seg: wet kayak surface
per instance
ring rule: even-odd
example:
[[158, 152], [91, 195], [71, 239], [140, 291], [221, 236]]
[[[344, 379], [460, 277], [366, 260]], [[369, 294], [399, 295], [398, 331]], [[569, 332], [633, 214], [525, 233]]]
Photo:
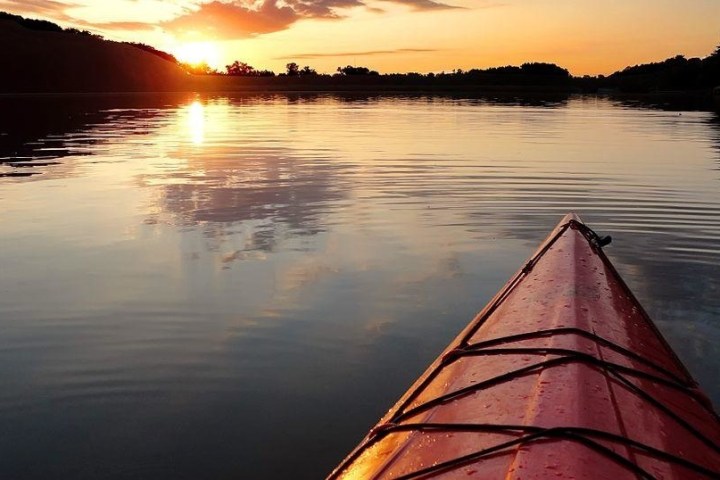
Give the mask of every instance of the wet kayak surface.
[[535, 254], [371, 431], [366, 439], [329, 478], [355, 479], [468, 478], [544, 479], [549, 478], [597, 479], [705, 479], [720, 476], [720, 422], [709, 401], [656, 328], [600, 248], [604, 241], [572, 214], [565, 217]]

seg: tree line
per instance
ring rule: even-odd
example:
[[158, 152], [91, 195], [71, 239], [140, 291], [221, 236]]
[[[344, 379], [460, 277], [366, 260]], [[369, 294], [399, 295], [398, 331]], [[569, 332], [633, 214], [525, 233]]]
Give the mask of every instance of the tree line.
[[[197, 74], [238, 76], [255, 77], [263, 77], [284, 76], [294, 77], [298, 76], [330, 76], [326, 74], [320, 74], [313, 68], [307, 65], [301, 67], [298, 63], [293, 62], [287, 63], [285, 71], [278, 74], [271, 70], [257, 69], [247, 63], [237, 60], [231, 64], [225, 65], [225, 72], [214, 69], [204, 62], [197, 64], [188, 64], [178, 63], [190, 73]], [[360, 75], [375, 76], [381, 75], [376, 71], [365, 67], [348, 65], [344, 67], [337, 67], [335, 75], [360, 76]]]
[[[338, 67], [334, 74], [318, 74], [315, 69], [308, 66], [300, 67], [296, 62], [288, 63], [285, 71], [277, 76], [368, 77], [376, 77], [400, 83], [417, 82], [431, 83], [435, 81], [442, 81], [447, 84], [512, 85], [546, 85], [563, 86], [580, 91], [593, 92], [604, 89], [630, 93], [643, 93], [677, 91], [705, 90], [720, 86], [720, 45], [709, 56], [702, 58], [687, 58], [680, 54], [662, 61], [630, 66], [606, 76], [604, 75], [575, 77], [566, 69], [553, 63], [529, 62], [516, 67], [511, 65], [491, 68], [455, 69], [448, 72], [432, 72], [424, 74], [417, 72], [380, 74], [376, 71], [364, 66], [350, 66]], [[257, 70], [248, 64], [236, 61], [231, 65], [226, 66], [226, 75], [249, 76], [275, 76], [274, 72], [266, 70]]]
[[[231, 64], [226, 66], [226, 75], [235, 76], [258, 76], [262, 77], [275, 76], [275, 72], [268, 70], [259, 70], [248, 64], [237, 60], [236, 60]], [[287, 63], [285, 73], [281, 73], [280, 75], [293, 76], [309, 76], [318, 75], [316, 70], [307, 65], [301, 68], [296, 62]]]
[[[568, 70], [552, 63], [530, 62], [517, 66], [512, 65], [488, 68], [454, 69], [449, 72], [429, 73], [424, 74], [416, 72], [383, 74], [364, 66], [347, 65], [338, 67], [332, 75], [319, 73], [309, 65], [301, 66], [295, 62], [286, 63], [285, 71], [277, 74], [271, 70], [256, 68], [238, 59], [226, 66], [224, 71], [218, 71], [206, 63], [190, 64], [180, 62], [175, 56], [146, 44], [135, 42], [120, 42], [162, 58], [179, 66], [189, 73], [199, 75], [221, 75], [245, 77], [273, 77], [277, 76], [296, 77], [376, 77], [401, 83], [416, 82], [434, 83], [438, 78], [448, 84], [511, 85], [552, 85], [565, 86], [589, 92], [606, 89], [635, 93], [708, 89], [720, 85], [720, 45], [706, 58], [688, 58], [678, 55], [659, 62], [629, 66], [608, 76], [601, 75], [593, 76], [573, 77]], [[0, 11], [0, 20], [11, 20], [28, 29], [86, 36], [102, 40], [104, 38], [87, 30], [65, 28], [46, 20], [31, 19]]]
[[632, 92], [690, 90], [696, 90], [710, 88], [720, 85], [720, 46], [718, 46], [712, 54], [704, 58], [687, 58], [681, 54], [662, 61], [628, 67], [609, 76], [604, 83], [623, 91]]
[[[519, 76], [524, 75], [537, 75], [564, 78], [571, 78], [568, 70], [551, 63], [532, 62], [516, 66], [493, 67], [486, 69], [473, 69], [467, 70], [455, 69], [448, 73], [444, 72], [423, 74], [415, 72], [388, 74], [382, 74], [367, 67], [349, 65], [342, 67], [338, 67], [332, 76], [372, 76], [395, 77], [401, 76], [434, 78], [455, 77], [477, 78], [486, 75]], [[257, 69], [245, 62], [235, 60], [232, 64], [226, 65], [224, 72], [212, 68], [207, 63], [191, 64], [178, 63], [190, 73], [197, 74], [240, 76], [257, 77], [271, 77], [277, 75], [274, 71]], [[277, 76], [331, 76], [327, 74], [320, 74], [313, 68], [307, 65], [302, 67], [294, 62], [286, 64], [286, 70]], [[163, 53], [145, 45], [139, 44], [132, 44], [158, 55]]]

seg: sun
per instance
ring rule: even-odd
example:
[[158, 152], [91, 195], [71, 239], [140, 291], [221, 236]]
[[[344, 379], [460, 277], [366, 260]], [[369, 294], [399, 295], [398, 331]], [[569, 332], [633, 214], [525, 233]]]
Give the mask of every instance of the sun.
[[196, 66], [204, 63], [212, 67], [217, 67], [220, 62], [220, 53], [217, 45], [210, 42], [195, 42], [182, 44], [175, 48], [174, 54], [180, 62]]

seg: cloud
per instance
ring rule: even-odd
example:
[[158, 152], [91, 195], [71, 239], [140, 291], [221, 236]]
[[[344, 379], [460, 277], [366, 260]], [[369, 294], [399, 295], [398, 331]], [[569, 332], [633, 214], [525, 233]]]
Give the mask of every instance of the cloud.
[[453, 9], [464, 9], [464, 7], [455, 6], [438, 2], [431, 0], [384, 0], [408, 6], [415, 10], [419, 10], [423, 11], [428, 10]]
[[30, 15], [61, 22], [80, 28], [135, 31], [146, 30], [151, 30], [156, 28], [156, 24], [145, 22], [122, 21], [104, 22], [90, 22], [68, 15], [66, 11], [73, 8], [82, 7], [80, 3], [74, 3], [52, 0], [0, 0], [0, 10], [7, 10], [20, 15]]
[[244, 5], [225, 3], [218, 1], [201, 4], [199, 9], [191, 11], [172, 20], [160, 23], [161, 27], [173, 33], [186, 36], [195, 35], [220, 39], [235, 39], [270, 33], [288, 28], [292, 24], [301, 18], [301, 15], [289, 6], [278, 7], [276, 0], [265, 0], [257, 9], [251, 8]]
[[341, 15], [337, 13], [336, 9], [343, 9], [356, 7], [365, 5], [362, 0], [286, 0], [286, 3], [303, 18], [341, 18]]
[[[81, 6], [84, 0], [0, 0], [0, 9], [23, 14], [31, 14], [92, 29], [137, 31], [148, 30], [159, 27], [180, 37], [214, 38], [220, 40], [242, 39], [275, 32], [287, 29], [296, 22], [303, 19], [344, 19], [343, 10], [360, 7], [376, 13], [384, 12], [374, 4], [368, 5], [365, 0], [189, 0], [182, 2], [187, 5], [179, 16], [159, 23], [129, 21], [91, 22], [69, 15], [66, 11]], [[406, 6], [416, 11], [427, 11], [465, 8], [444, 3], [437, 0], [382, 0], [382, 1]], [[488, 8], [502, 5], [490, 1], [474, 0], [479, 3], [474, 8]]]
[[82, 21], [75, 21], [75, 23], [84, 26], [107, 30], [141, 31], [148, 30], [152, 30], [156, 28], [156, 25], [152, 23], [125, 21], [119, 21], [99, 23], [93, 23]]
[[[366, 5], [365, 0], [283, 0], [280, 5], [277, 0], [262, 0], [254, 3], [250, 0], [221, 1], [214, 0], [210, 2], [201, 3], [194, 8], [188, 9], [181, 15], [171, 20], [160, 23], [161, 27], [170, 32], [182, 36], [210, 37], [226, 40], [246, 38], [287, 29], [296, 22], [303, 19], [343, 19], [342, 10], [357, 7], [363, 7], [375, 12], [382, 12], [376, 7]], [[415, 10], [430, 10], [464, 8], [450, 5], [433, 0], [383, 0], [385, 1], [405, 5]]]
[[39, 15], [53, 19], [69, 21], [71, 17], [65, 14], [65, 10], [79, 6], [79, 4], [53, 0], [0, 0], [0, 10], [8, 11], [16, 14], [23, 15], [31, 14], [34, 15]]
[[343, 57], [368, 56], [389, 54], [412, 53], [425, 53], [439, 51], [436, 49], [406, 48], [399, 48], [401, 49], [383, 50], [377, 50], [353, 52], [323, 53], [303, 53], [273, 58], [276, 60], [299, 60], [332, 57]]

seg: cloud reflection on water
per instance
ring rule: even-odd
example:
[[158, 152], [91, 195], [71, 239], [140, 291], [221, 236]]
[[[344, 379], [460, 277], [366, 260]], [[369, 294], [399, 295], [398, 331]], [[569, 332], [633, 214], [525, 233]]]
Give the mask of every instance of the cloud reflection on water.
[[205, 226], [204, 231], [211, 236], [220, 236], [222, 230], [232, 229], [234, 224], [242, 223], [253, 226], [251, 247], [271, 251], [281, 235], [312, 235], [324, 231], [324, 214], [329, 204], [343, 200], [346, 195], [336, 177], [343, 165], [335, 165], [326, 158], [313, 158], [311, 162], [295, 155], [291, 149], [279, 147], [240, 145], [236, 147], [222, 147], [204, 146], [196, 152], [177, 152], [186, 154], [185, 163], [172, 170], [157, 174], [141, 175], [138, 179], [139, 185], [150, 186], [158, 193], [156, 203], [159, 220], [182, 226]]

